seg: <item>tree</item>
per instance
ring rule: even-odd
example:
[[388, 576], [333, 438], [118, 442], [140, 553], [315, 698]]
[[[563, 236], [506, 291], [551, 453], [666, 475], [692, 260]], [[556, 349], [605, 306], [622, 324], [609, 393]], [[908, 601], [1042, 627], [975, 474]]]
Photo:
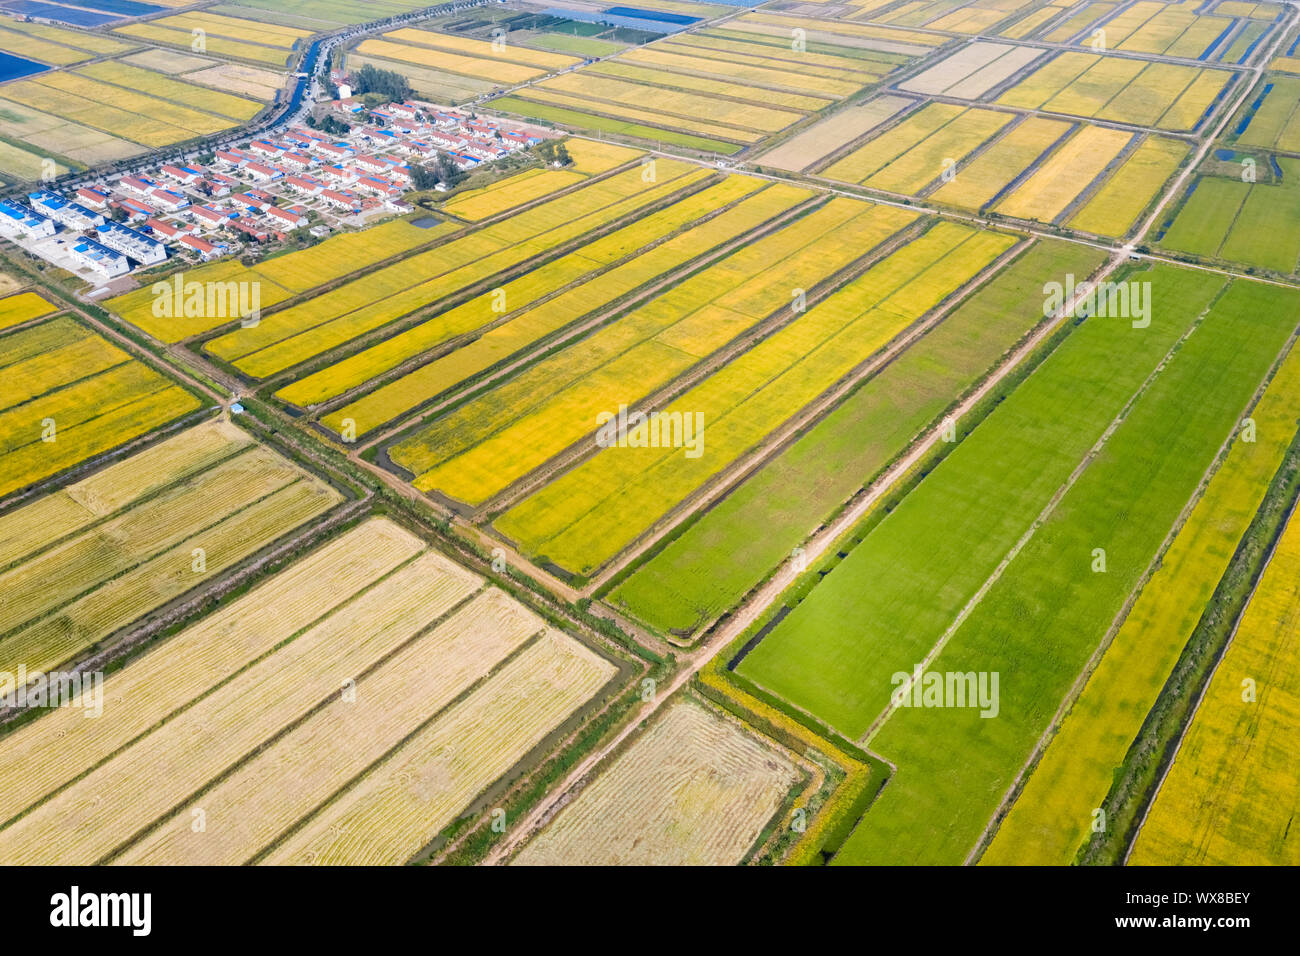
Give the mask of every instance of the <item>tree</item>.
[[424, 165], [414, 164], [411, 167], [412, 184], [416, 190], [426, 191], [435, 187], [438, 183], [443, 181], [439, 173], [433, 171]]
[[437, 156], [436, 172], [440, 181], [451, 187], [463, 180], [465, 174], [455, 163], [450, 154], [444, 151], [440, 151]]
[[566, 145], [562, 142], [551, 140], [545, 140], [536, 146], [536, 154], [546, 163], [564, 166], [571, 165], [573, 161]]
[[372, 93], [381, 95], [380, 102], [402, 101], [411, 97], [412, 90], [407, 79], [398, 72], [379, 69], [370, 64], [366, 64], [355, 74], [353, 88], [355, 93], [361, 95]]

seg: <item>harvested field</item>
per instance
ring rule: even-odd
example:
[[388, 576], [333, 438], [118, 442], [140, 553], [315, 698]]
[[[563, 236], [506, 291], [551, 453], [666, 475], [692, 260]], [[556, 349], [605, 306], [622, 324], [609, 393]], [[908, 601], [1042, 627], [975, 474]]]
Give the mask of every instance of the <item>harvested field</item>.
[[538, 835], [512, 860], [515, 865], [571, 866], [668, 865], [734, 865], [742, 862], [797, 780], [799, 773], [789, 758], [742, 730], [731, 720], [718, 716], [695, 702], [679, 702], [668, 707], [625, 753], [618, 756]]
[[[140, 455], [176, 464], [180, 471], [153, 476], [146, 490], [112, 507], [95, 502], [99, 520], [87, 522], [83, 512], [38, 500], [5, 516], [4, 528], [12, 528], [21, 560], [0, 575], [10, 599], [0, 613], [0, 659], [10, 673], [23, 666], [33, 673], [57, 666], [151, 610], [216, 575], [339, 501], [341, 495], [268, 449], [248, 445], [245, 436], [223, 423], [208, 423], [169, 440], [163, 453], [152, 449]], [[203, 445], [210, 430], [219, 430], [228, 452], [203, 471], [189, 470], [189, 458], [171, 450], [188, 439]], [[30, 515], [41, 516], [52, 508], [66, 521], [62, 535], [48, 539], [33, 549], [30, 537], [22, 532]], [[82, 484], [69, 488], [68, 497], [81, 504]], [[115, 474], [132, 467], [129, 458]], [[133, 479], [128, 487], [139, 489], [142, 483]], [[91, 488], [104, 484], [91, 477]]]
[[859, 106], [848, 107], [783, 142], [756, 159], [759, 165], [795, 172], [807, 170], [835, 151], [859, 138], [891, 118], [910, 104], [910, 100], [894, 96], [883, 96]]

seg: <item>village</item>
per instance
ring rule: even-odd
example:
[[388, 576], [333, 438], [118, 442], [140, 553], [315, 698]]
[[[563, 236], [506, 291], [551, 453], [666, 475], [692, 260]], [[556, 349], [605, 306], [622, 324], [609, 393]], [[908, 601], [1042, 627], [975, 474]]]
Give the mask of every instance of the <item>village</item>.
[[283, 131], [118, 178], [86, 185], [66, 194], [42, 187], [29, 193], [26, 202], [0, 199], [0, 233], [41, 259], [86, 279], [93, 287], [90, 298], [120, 290], [123, 278], [176, 257], [195, 264], [253, 251], [266, 244], [285, 243], [301, 229], [315, 242], [339, 230], [362, 228], [388, 216], [409, 214], [415, 210], [406, 195], [420, 187], [446, 191], [445, 177], [429, 169], [450, 166], [462, 174], [542, 142], [547, 130], [472, 116], [464, 112], [412, 99], [368, 109], [351, 91], [344, 76], [335, 73], [339, 97], [323, 105], [320, 129], [298, 124]]

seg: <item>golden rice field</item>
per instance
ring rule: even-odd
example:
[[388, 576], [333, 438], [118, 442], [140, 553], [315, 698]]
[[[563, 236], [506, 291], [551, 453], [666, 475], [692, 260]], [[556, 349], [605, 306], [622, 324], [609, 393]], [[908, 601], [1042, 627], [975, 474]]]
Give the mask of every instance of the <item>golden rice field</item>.
[[131, 90], [244, 123], [263, 109], [262, 103], [177, 80], [147, 69], [143, 69], [116, 61], [102, 61], [77, 69], [77, 73], [127, 90]]
[[[359, 232], [339, 233], [310, 248], [268, 258], [249, 268], [229, 259], [182, 272], [183, 283], [257, 283], [263, 309], [299, 294], [432, 242], [457, 228], [448, 222], [425, 229], [413, 226], [407, 220], [393, 220]], [[160, 341], [175, 342], [233, 322], [238, 318], [228, 315], [208, 315], [205, 310], [182, 317], [159, 317], [152, 314], [156, 297], [150, 285], [108, 300], [106, 304], [111, 311]]]
[[[672, 143], [699, 150], [733, 153], [767, 139], [807, 117], [888, 77], [912, 58], [945, 41], [942, 37], [779, 15], [745, 13], [721, 24], [670, 35], [649, 44], [630, 48], [614, 56], [535, 82], [498, 101], [500, 109], [572, 127], [614, 132], [644, 140]], [[809, 47], [797, 50], [791, 45], [791, 28], [806, 33]]]
[[504, 60], [450, 52], [429, 47], [369, 37], [356, 47], [357, 54], [379, 57], [391, 61], [414, 64], [453, 74], [479, 79], [506, 86], [518, 84], [544, 75], [547, 71], [539, 67], [522, 65]]
[[55, 66], [67, 66], [99, 56], [116, 54], [130, 49], [130, 45], [107, 37], [34, 22], [24, 22], [7, 19], [0, 23], [0, 48], [9, 53]]
[[1292, 835], [1300, 794], [1296, 787], [1295, 754], [1300, 673], [1300, 524], [1292, 517], [1214, 674], [1134, 844], [1130, 860], [1134, 865], [1296, 865], [1300, 860], [1300, 835]]
[[[8, 597], [0, 613], [0, 666], [9, 673], [24, 665], [33, 674], [66, 662], [157, 607], [217, 575], [341, 500], [339, 493], [269, 449], [252, 444], [244, 434], [225, 422], [210, 422], [185, 431], [47, 499], [40, 499], [4, 515], [0, 522], [0, 545], [9, 562], [0, 579]], [[127, 491], [114, 489], [122, 481]]]
[[793, 224], [755, 240], [577, 343], [556, 353], [388, 449], [392, 460], [415, 475], [415, 487], [476, 505], [486, 501], [562, 450], [595, 430], [597, 414], [634, 403], [668, 383], [748, 329], [791, 305], [791, 288], [813, 288], [916, 219], [916, 213], [837, 197]]
[[638, 167], [595, 182], [425, 252], [421, 252], [318, 295], [310, 300], [264, 317], [256, 327], [239, 329], [208, 342], [205, 350], [252, 377], [265, 378], [406, 316], [412, 315], [503, 270], [518, 267], [559, 246], [705, 179], [708, 173], [678, 161], [659, 159], [650, 182]]
[[1250, 414], [1256, 425], [1256, 441], [1236, 441], [1142, 591], [980, 861], [987, 864], [1066, 865], [1091, 834], [1092, 809], [1101, 806], [1118, 767], [1190, 637], [1286, 453], [1300, 415], [1300, 353], [1292, 349]]
[[[0, 335], [0, 446], [4, 453], [0, 473], [0, 496], [4, 496], [110, 450], [200, 407], [199, 399], [101, 337], [68, 318], [55, 319]], [[35, 310], [53, 311], [46, 303], [21, 296], [17, 316]]]
[[90, 166], [138, 155], [145, 151], [144, 147], [100, 130], [40, 111], [13, 101], [0, 98], [0, 133], [16, 141], [21, 141], [40, 152], [39, 156], [23, 151], [28, 157], [14, 173], [34, 180], [41, 173], [39, 160], [45, 156], [66, 157], [73, 162]]
[[[202, 50], [196, 51], [210, 56], [255, 62], [281, 71], [285, 69], [293, 53], [278, 40], [264, 43], [260, 37], [254, 42], [246, 42], [210, 32], [205, 38]], [[186, 50], [193, 50], [194, 36], [191, 28], [178, 25], [163, 25], [169, 18], [150, 21], [130, 24], [117, 28], [114, 32], [119, 35]]]
[[56, 312], [57, 308], [36, 292], [22, 292], [0, 298], [0, 332], [26, 322]]
[[394, 41], [456, 53], [477, 60], [500, 61], [535, 67], [540, 73], [565, 69], [582, 63], [580, 58], [560, 53], [551, 52], [525, 47], [508, 41], [499, 47], [488, 41], [418, 28], [402, 28], [383, 35], [393, 37]]
[[568, 168], [587, 175], [598, 175], [609, 171], [642, 155], [641, 151], [611, 143], [595, 140], [569, 137], [564, 142], [572, 160], [572, 165]]
[[1179, 131], [1197, 129], [1233, 75], [1224, 70], [1106, 56], [1094, 53], [1067, 52], [1057, 55], [1002, 94], [996, 101], [1005, 105]]
[[734, 722], [687, 700], [672, 705], [514, 857], [513, 864], [553, 866], [680, 865], [733, 865], [743, 862], [800, 777], [791, 759], [744, 730]]
[[481, 188], [461, 192], [443, 205], [443, 211], [464, 220], [475, 222], [498, 215], [584, 181], [586, 177], [579, 172], [561, 169], [531, 169]]
[[[565, 328], [569, 324], [618, 300], [645, 284], [691, 264], [710, 250], [742, 235], [806, 199], [806, 194], [786, 187], [772, 187], [680, 235], [660, 240], [697, 219], [762, 188], [758, 181], [733, 176], [646, 219], [638, 221], [501, 287], [509, 314], [505, 321], [491, 326], [483, 334], [324, 417], [321, 421], [337, 434], [350, 421], [358, 438], [426, 401]], [[438, 319], [407, 331], [287, 387], [277, 396], [301, 405], [328, 398], [360, 385], [448, 337], [462, 311], [466, 325], [500, 317], [490, 311], [494, 292], [472, 299]]]
[[710, 375], [662, 409], [668, 414], [704, 416], [704, 453], [690, 458], [679, 447], [605, 448], [526, 498], [498, 518], [493, 526], [523, 550], [573, 573], [588, 574], [611, 559], [693, 493], [762, 441], [810, 402], [985, 269], [1017, 242], [1011, 236], [944, 222], [904, 246], [763, 341]]
[[1049, 222], [1061, 215], [1080, 192], [1080, 186], [1092, 183], [1102, 172], [1132, 141], [1131, 133], [1101, 127], [1085, 126], [1080, 130], [1045, 162], [1010, 195], [995, 206], [998, 212], [1019, 218]]
[[7, 84], [1, 88], [0, 110], [7, 101], [149, 147], [159, 147], [228, 129], [261, 110], [261, 104], [186, 84], [158, 74], [114, 62], [105, 62], [85, 67], [76, 72], [52, 72]]

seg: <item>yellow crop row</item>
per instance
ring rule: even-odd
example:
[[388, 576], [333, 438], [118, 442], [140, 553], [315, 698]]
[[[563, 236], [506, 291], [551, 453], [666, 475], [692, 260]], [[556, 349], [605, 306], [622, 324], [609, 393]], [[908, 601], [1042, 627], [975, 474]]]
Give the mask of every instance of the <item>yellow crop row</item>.
[[[286, 49], [229, 39], [218, 36], [209, 36], [204, 39], [203, 52], [213, 56], [252, 61], [272, 66], [282, 71], [286, 66], [290, 54]], [[114, 32], [148, 41], [189, 50], [193, 49], [194, 37], [189, 29], [175, 29], [158, 25], [159, 21], [148, 21], [119, 27]]]
[[1195, 714], [1134, 845], [1131, 861], [1136, 865], [1300, 865], [1300, 835], [1293, 826], [1298, 804], [1294, 762], [1297, 716], [1300, 711], [1300, 557], [1300, 522], [1292, 517]]
[[421, 253], [262, 320], [258, 327], [238, 330], [209, 343], [208, 349], [254, 376], [265, 377], [430, 304], [497, 271], [516, 265], [676, 190], [706, 174], [681, 162], [658, 160], [656, 183], [647, 183], [638, 168], [595, 183], [425, 253]]
[[1190, 637], [1286, 453], [1300, 415], [1300, 351], [1291, 350], [1250, 415], [1256, 426], [1256, 441], [1235, 441], [1145, 586], [997, 832], [981, 862], [994, 865], [1065, 865], [1072, 861], [1080, 845], [1089, 838], [1093, 809], [1102, 805], [1115, 773]]
[[561, 70], [582, 63], [581, 59], [573, 56], [533, 49], [510, 43], [507, 34], [504, 44], [498, 46], [492, 42], [466, 37], [413, 28], [403, 28], [384, 35], [400, 42], [433, 47], [463, 54], [478, 59], [502, 60], [539, 68], [545, 71]]
[[755, 85], [748, 98], [757, 102], [763, 102], [764, 86], [773, 86], [796, 92], [827, 95], [836, 98], [852, 95], [864, 87], [867, 81], [849, 80], [815, 76], [787, 70], [670, 52], [659, 52], [652, 46], [633, 49], [617, 57], [619, 61], [645, 64], [697, 75], [711, 76]]
[[[336, 234], [317, 246], [275, 257], [247, 269], [234, 259], [218, 262], [181, 273], [183, 288], [204, 289], [208, 283], [257, 283], [261, 306], [265, 309], [290, 297], [431, 241], [455, 229], [454, 225], [445, 222], [426, 230], [413, 226], [407, 220], [395, 220], [360, 232]], [[201, 308], [194, 315], [158, 317], [152, 312], [156, 298], [151, 285], [108, 300], [107, 305], [111, 310], [147, 333], [165, 342], [174, 342], [235, 320], [230, 314], [209, 315]]]
[[997, 210], [1006, 215], [1046, 222], [1053, 222], [1132, 140], [1131, 133], [1086, 125], [1061, 147], [1009, 196], [997, 204]]
[[[508, 310], [526, 309], [463, 347], [390, 383], [323, 419], [325, 425], [339, 433], [346, 418], [354, 422], [358, 437], [549, 334], [627, 294], [648, 281], [690, 262], [716, 245], [740, 235], [807, 197], [791, 189], [772, 189], [703, 224], [545, 301], [544, 308], [533, 308], [532, 300], [561, 288], [548, 280], [547, 266], [504, 288]], [[702, 214], [741, 195], [736, 186], [752, 191], [758, 183], [734, 177], [673, 206], [649, 220], [638, 222], [582, 249], [575, 257], [588, 262], [601, 262], [607, 248], [629, 251], [668, 234]], [[420, 326], [387, 342], [361, 353], [320, 373], [320, 381], [298, 383], [281, 393], [322, 400], [326, 389], [336, 395], [430, 346]], [[489, 304], [486, 296], [458, 308], [486, 312]]]
[[196, 134], [171, 125], [64, 92], [49, 85], [32, 81], [17, 81], [3, 87], [4, 97], [9, 100], [88, 127], [117, 135], [146, 146], [160, 147], [191, 138]]
[[628, 63], [621, 60], [608, 60], [596, 63], [586, 69], [584, 74], [618, 78], [652, 87], [672, 87], [704, 94], [725, 96], [746, 100], [758, 98], [767, 105], [788, 108], [805, 112], [815, 112], [832, 102], [829, 98], [772, 90], [763, 90], [761, 94], [752, 87], [729, 82]]
[[497, 215], [583, 181], [587, 178], [577, 171], [552, 169], [544, 170], [532, 169], [487, 186], [458, 194], [444, 205], [444, 211], [463, 219], [475, 222]]
[[24, 292], [0, 298], [0, 330], [4, 330], [56, 311], [56, 307], [35, 292]]
[[881, 76], [881, 71], [873, 68], [874, 64], [864, 60], [817, 53], [795, 52], [788, 47], [759, 47], [752, 43], [713, 37], [701, 37], [688, 34], [680, 34], [656, 44], [653, 48], [685, 56], [697, 56], [729, 63], [758, 66], [805, 75], [840, 80], [851, 83], [867, 84]]
[[159, 73], [115, 61], [102, 61], [77, 69], [77, 73], [129, 90], [135, 90], [153, 97], [160, 97], [233, 120], [248, 121], [264, 107], [262, 103], [177, 80]]
[[648, 108], [642, 109], [627, 105], [598, 102], [580, 95], [556, 91], [544, 85], [538, 85], [519, 91], [516, 95], [524, 99], [608, 116], [625, 121], [638, 122], [675, 131], [683, 131], [740, 143], [754, 143], [765, 137], [763, 133], [752, 130], [724, 126], [691, 118], [668, 114]]
[[653, 89], [634, 83], [582, 73], [570, 73], [551, 78], [538, 85], [542, 88], [632, 106], [652, 105], [654, 109], [686, 117], [708, 120], [729, 127], [747, 128], [769, 133], [783, 129], [800, 119], [800, 114], [755, 104], [738, 103], [709, 96], [659, 88]]
[[815, 307], [690, 389], [667, 408], [666, 413], [703, 417], [701, 455], [687, 456], [682, 447], [620, 447], [605, 449], [507, 511], [494, 525], [526, 550], [575, 573], [588, 573], [607, 562], [692, 492], [729, 465], [811, 401], [988, 266], [1016, 242], [1013, 237], [944, 222], [891, 255]]
[[974, 210], [982, 209], [1010, 183], [1072, 129], [1071, 123], [1031, 116], [969, 163], [959, 167], [953, 179], [928, 196], [933, 201]]
[[916, 218], [915, 214], [888, 207], [869, 206], [853, 200], [835, 199], [800, 221], [757, 241], [686, 280], [583, 341], [560, 352], [389, 450], [392, 459], [418, 475], [416, 485], [422, 490], [438, 490], [461, 501], [481, 503], [595, 428], [597, 414], [633, 402], [667, 383], [736, 336], [790, 303], [791, 289], [813, 287]]
[[868, 177], [863, 184], [870, 187], [905, 194], [914, 195], [956, 168], [955, 164], [977, 149], [1013, 121], [1014, 114], [971, 108]]
[[490, 81], [502, 85], [515, 85], [544, 75], [547, 71], [541, 69], [498, 60], [487, 60], [459, 54], [378, 39], [366, 39], [356, 49], [359, 54], [406, 62]]
[[3, 25], [5, 36], [4, 49], [10, 49], [9, 33], [20, 33], [46, 41], [97, 55], [110, 55], [120, 53], [135, 46], [112, 38], [85, 31], [67, 29], [43, 23], [6, 19]]
[[310, 37], [313, 31], [273, 23], [196, 11], [162, 18], [153, 22], [165, 27], [190, 31], [200, 29], [208, 33], [236, 40], [290, 49], [295, 42]]
[[1118, 237], [1126, 234], [1136, 218], [1151, 202], [1188, 154], [1189, 146], [1183, 141], [1170, 138], [1151, 136], [1146, 139], [1104, 186], [1069, 222], [1073, 227], [1106, 236]]
[[564, 141], [572, 161], [571, 169], [587, 175], [596, 175], [603, 173], [645, 154], [640, 150], [625, 146], [602, 141], [570, 137]]
[[893, 160], [964, 113], [967, 109], [952, 104], [932, 103], [909, 115], [896, 125], [840, 159], [822, 172], [825, 177], [846, 182], [860, 183]]

